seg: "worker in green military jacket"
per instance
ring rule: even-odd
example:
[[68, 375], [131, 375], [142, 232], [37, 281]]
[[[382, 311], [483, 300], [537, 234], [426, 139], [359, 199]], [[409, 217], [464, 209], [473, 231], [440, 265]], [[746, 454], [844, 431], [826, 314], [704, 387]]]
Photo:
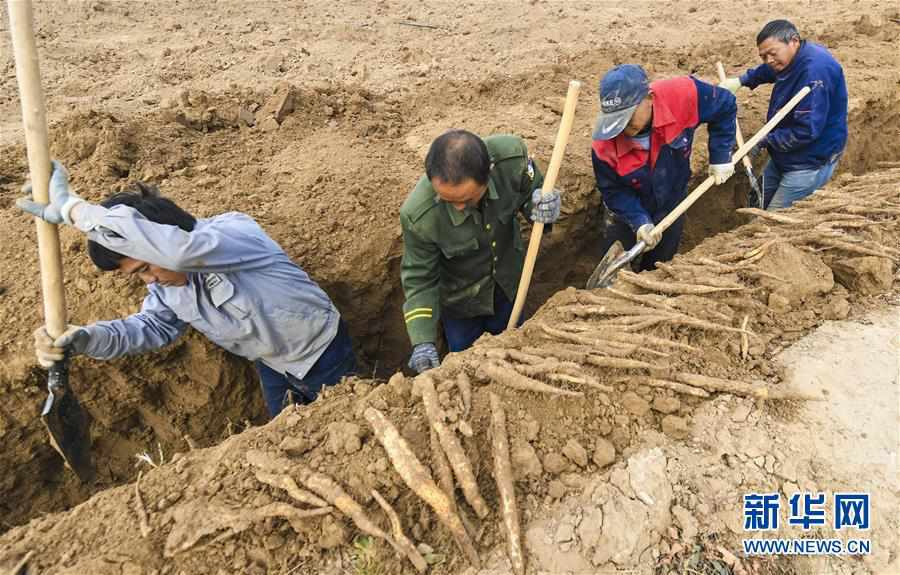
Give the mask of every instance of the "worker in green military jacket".
[[524, 263], [524, 248], [516, 215], [519, 211], [533, 221], [551, 224], [560, 216], [560, 197], [557, 191], [541, 196], [543, 177], [529, 157], [525, 142], [517, 136], [497, 135], [483, 139], [468, 131], [450, 130], [433, 141], [426, 158], [426, 172], [401, 207], [400, 214], [404, 243], [401, 276], [405, 297], [404, 310], [406, 327], [413, 347], [409, 367], [419, 373], [438, 366], [440, 359], [435, 345], [439, 318], [451, 353], [466, 349], [485, 332], [497, 334], [505, 329], [511, 313]]

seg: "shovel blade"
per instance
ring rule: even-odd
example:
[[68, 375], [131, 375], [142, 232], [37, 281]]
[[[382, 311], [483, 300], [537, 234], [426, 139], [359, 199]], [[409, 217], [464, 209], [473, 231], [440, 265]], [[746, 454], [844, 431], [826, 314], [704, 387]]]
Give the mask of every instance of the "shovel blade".
[[95, 474], [91, 456], [91, 444], [89, 432], [89, 418], [68, 385], [68, 368], [64, 361], [55, 363], [50, 369], [48, 381], [49, 393], [42, 411], [41, 418], [49, 433], [52, 446], [60, 453], [66, 464], [82, 482], [89, 483], [93, 481]]
[[611, 269], [611, 265], [625, 252], [623, 245], [620, 241], [616, 241], [611, 246], [596, 267], [586, 284], [586, 289], [595, 289], [599, 287], [607, 287], [611, 284], [617, 270]]

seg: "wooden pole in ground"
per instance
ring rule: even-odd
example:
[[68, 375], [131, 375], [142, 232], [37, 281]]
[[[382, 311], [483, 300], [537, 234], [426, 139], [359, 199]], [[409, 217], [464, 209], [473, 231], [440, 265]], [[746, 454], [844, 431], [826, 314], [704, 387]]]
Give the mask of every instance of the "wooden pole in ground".
[[[7, 0], [7, 3], [22, 113], [33, 198], [38, 203], [49, 203], [49, 182], [51, 171], [45, 104], [40, 76], [38, 56], [33, 33], [33, 14], [31, 0]], [[39, 252], [45, 325], [48, 333], [52, 338], [59, 337], [64, 332], [67, 323], [61, 253], [57, 226], [35, 217]]]
[[[554, 189], [561, 163], [571, 130], [574, 119], [574, 114], [581, 85], [580, 81], [572, 80], [569, 85], [561, 122], [554, 146], [549, 167], [545, 176], [542, 188], [542, 194], [549, 194]], [[525, 260], [523, 270], [518, 287], [513, 309], [508, 322], [507, 329], [516, 327], [523, 308], [528, 291], [545, 224], [534, 221]]]

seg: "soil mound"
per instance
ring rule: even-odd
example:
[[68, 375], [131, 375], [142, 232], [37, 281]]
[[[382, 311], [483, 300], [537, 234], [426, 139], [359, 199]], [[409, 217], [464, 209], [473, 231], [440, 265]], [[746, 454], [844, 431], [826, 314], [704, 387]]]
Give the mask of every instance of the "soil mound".
[[[781, 450], [777, 457], [758, 447], [732, 448], [759, 418], [782, 417], [808, 401], [822, 401], [829, 391], [819, 385], [789, 386], [775, 354], [821, 323], [843, 303], [844, 313], [862, 311], [874, 299], [852, 291], [858, 283], [835, 284], [847, 268], [870, 274], [859, 258], [886, 260], [895, 283], [900, 252], [900, 169], [858, 177], [846, 176], [790, 209], [776, 214], [744, 209], [748, 224], [708, 240], [650, 274], [621, 273], [613, 289], [589, 291], [570, 289], [557, 294], [520, 330], [482, 339], [470, 350], [449, 356], [442, 367], [412, 381], [397, 373], [387, 384], [352, 378], [308, 408], [291, 408], [269, 424], [230, 437], [214, 448], [186, 451], [146, 472], [136, 483], [104, 491], [69, 512], [39, 518], [0, 537], [0, 562], [11, 566], [33, 548], [32, 566], [59, 573], [184, 572], [253, 572], [336, 573], [350, 566], [398, 572], [428, 565], [436, 572], [461, 572], [477, 560], [502, 571], [505, 567], [505, 512], [495, 480], [499, 430], [494, 419], [499, 408], [504, 411], [517, 508], [521, 509], [527, 560], [536, 568], [601, 569], [677, 565], [693, 555], [686, 542], [703, 542], [706, 561], [727, 564], [737, 572], [745, 567], [726, 548], [741, 529], [728, 527], [742, 517], [717, 511], [712, 502], [736, 497], [730, 490], [771, 483], [772, 473], [785, 481], [782, 489], [833, 488], [827, 469], [798, 469]], [[686, 440], [712, 436], [707, 450], [687, 449]], [[898, 524], [890, 516], [877, 529], [885, 542]], [[885, 566], [897, 549], [870, 558], [872, 569]], [[722, 401], [738, 410], [724, 427], [720, 420]], [[787, 260], [800, 271], [786, 275]]]

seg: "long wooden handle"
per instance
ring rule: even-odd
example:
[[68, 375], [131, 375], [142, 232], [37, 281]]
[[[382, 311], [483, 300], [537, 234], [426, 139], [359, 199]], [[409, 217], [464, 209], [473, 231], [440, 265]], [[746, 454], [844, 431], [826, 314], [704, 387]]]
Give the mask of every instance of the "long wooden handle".
[[[574, 120], [574, 114], [582, 82], [573, 79], [569, 84], [562, 118], [554, 146], [549, 166], [542, 187], [542, 194], [546, 195], [554, 189], [559, 172], [562, 160]], [[515, 327], [521, 314], [530, 284], [533, 271], [543, 232], [544, 224], [539, 222], [534, 222], [532, 229], [523, 269], [517, 291], [515, 302], [508, 322], [507, 329]]]
[[[749, 140], [739, 147], [732, 157], [732, 165], [740, 160], [776, 126], [811, 90], [809, 86], [805, 86], [790, 100]], [[654, 232], [662, 233], [667, 229], [705, 193], [715, 182], [715, 178], [710, 176], [689, 194], [679, 205], [654, 227]]]
[[[26, 142], [28, 160], [34, 201], [42, 203], [49, 203], [49, 181], [51, 170], [44, 96], [41, 84], [38, 58], [33, 31], [33, 14], [31, 0], [7, 0], [8, 10]], [[67, 324], [61, 253], [57, 226], [36, 218], [45, 322], [49, 335], [55, 338], [63, 333]]]
[[[741, 128], [736, 117], [735, 121], [736, 133], [736, 141], [739, 148], [744, 145], [744, 141]], [[719, 60], [716, 64], [718, 74], [720, 81], [725, 81], [727, 77], [722, 63]], [[743, 164], [748, 170], [752, 172], [752, 165], [749, 156], [745, 155], [742, 159]]]

